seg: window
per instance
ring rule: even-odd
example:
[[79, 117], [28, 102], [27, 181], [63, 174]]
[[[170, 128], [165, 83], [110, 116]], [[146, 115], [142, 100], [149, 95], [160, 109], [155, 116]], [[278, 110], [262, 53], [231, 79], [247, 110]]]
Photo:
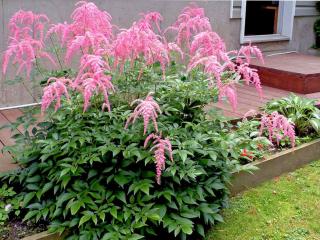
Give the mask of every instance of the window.
[[241, 13], [241, 35], [240, 37], [241, 43], [252, 42], [263, 42], [270, 41], [289, 40], [291, 39], [293, 24], [295, 5], [295, 1], [250, 1], [242, 0]]

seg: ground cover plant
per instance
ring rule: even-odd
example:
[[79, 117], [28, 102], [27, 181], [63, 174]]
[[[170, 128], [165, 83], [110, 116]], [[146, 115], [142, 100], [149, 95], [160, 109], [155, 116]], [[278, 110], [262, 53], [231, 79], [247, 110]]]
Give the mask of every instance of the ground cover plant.
[[[243, 46], [237, 51], [227, 51], [224, 42], [212, 29], [203, 9], [193, 5], [186, 7], [173, 25], [163, 30], [161, 26], [162, 16], [156, 12], [145, 13], [126, 30], [112, 26], [110, 14], [99, 9], [94, 3], [82, 1], [77, 3], [70, 22], [49, 25], [49, 20], [45, 15], [21, 10], [12, 17], [9, 24], [10, 36], [8, 50], [4, 53], [3, 70], [5, 74], [11, 61], [17, 66], [17, 74], [23, 74], [27, 80], [35, 69], [42, 72], [50, 61], [57, 69], [43, 71], [43, 94], [41, 109], [45, 119], [34, 127], [31, 132], [16, 136], [17, 145], [7, 148], [22, 168], [3, 177], [2, 182], [9, 183], [22, 199], [20, 215], [27, 221], [49, 221], [49, 231], [67, 233], [67, 239], [147, 239], [162, 238], [167, 239], [203, 237], [208, 227], [222, 221], [220, 211], [227, 205], [228, 195], [227, 185], [233, 172], [248, 168], [239, 164], [243, 160], [253, 160], [248, 148], [255, 149], [255, 157], [259, 157], [263, 148], [272, 143], [277, 144], [285, 138], [294, 146], [293, 124], [276, 112], [264, 116], [259, 134], [253, 134], [245, 127], [234, 131], [233, 126], [216, 113], [208, 113], [203, 110], [208, 103], [227, 99], [235, 110], [237, 106], [236, 84], [253, 84], [262, 95], [259, 77], [256, 70], [249, 67], [251, 55], [263, 59], [260, 50], [254, 46]], [[53, 54], [48, 50], [47, 43], [49, 39], [53, 46]], [[22, 116], [16, 124], [28, 122]], [[70, 68], [72, 64], [78, 65], [77, 69]]]
[[319, 185], [320, 161], [316, 161], [301, 169], [274, 179], [266, 183], [259, 187], [249, 190], [238, 196], [230, 200], [230, 208], [226, 209], [223, 214], [225, 222], [212, 229], [205, 239], [212, 240], [313, 240], [320, 239], [320, 225], [318, 220], [319, 212], [319, 198], [320, 192]]

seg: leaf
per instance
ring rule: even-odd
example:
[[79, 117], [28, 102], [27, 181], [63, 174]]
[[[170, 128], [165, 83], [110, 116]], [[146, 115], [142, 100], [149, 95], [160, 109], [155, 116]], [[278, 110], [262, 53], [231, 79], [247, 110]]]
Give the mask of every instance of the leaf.
[[23, 221], [26, 221], [32, 218], [38, 214], [40, 212], [37, 210], [31, 210], [33, 211], [29, 211], [24, 218]]
[[127, 203], [126, 200], [125, 192], [121, 191], [119, 191], [118, 193], [117, 191], [116, 198], [118, 199], [124, 203]]
[[91, 216], [89, 215], [86, 215], [82, 216], [79, 222], [79, 226], [78, 224], [79, 227], [83, 224], [91, 219]]
[[215, 220], [219, 222], [224, 222], [223, 217], [219, 214], [215, 214], [214, 217]]
[[130, 182], [130, 178], [126, 176], [119, 174], [117, 175], [116, 175], [114, 179], [116, 183], [120, 185], [122, 187], [126, 184]]
[[83, 202], [82, 202], [78, 200], [78, 201], [73, 202], [70, 209], [71, 211], [71, 215], [75, 215], [79, 210], [80, 208], [83, 204]]
[[52, 182], [49, 182], [45, 184], [42, 189], [41, 194], [42, 195], [48, 191], [48, 190], [52, 188], [53, 184]]
[[29, 193], [28, 193], [24, 196], [23, 203], [22, 202], [23, 207], [26, 207], [27, 205], [32, 199], [35, 195], [35, 192], [31, 192]]
[[110, 213], [113, 217], [117, 219], [117, 208], [116, 207], [112, 207], [110, 211]]
[[197, 224], [196, 227], [196, 229], [197, 233], [203, 237], [205, 237], [205, 233], [204, 228], [201, 224]]
[[143, 236], [138, 234], [134, 234], [128, 238], [130, 239], [128, 240], [137, 240], [142, 239], [145, 237]]
[[192, 232], [192, 226], [188, 225], [182, 225], [181, 228], [182, 232], [188, 235], [192, 234], [193, 230]]

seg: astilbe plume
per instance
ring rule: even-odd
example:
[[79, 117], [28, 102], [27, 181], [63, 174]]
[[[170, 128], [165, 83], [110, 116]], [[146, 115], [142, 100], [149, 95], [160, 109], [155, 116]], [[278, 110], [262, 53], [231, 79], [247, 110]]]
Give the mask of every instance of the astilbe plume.
[[277, 112], [274, 112], [270, 114], [263, 114], [260, 125], [260, 135], [262, 135], [264, 130], [266, 129], [267, 130], [270, 142], [274, 142], [275, 139], [277, 145], [279, 145], [281, 140], [285, 137], [288, 137], [291, 143], [291, 146], [294, 147], [295, 143], [295, 128], [294, 124], [289, 121], [286, 117], [282, 115]]
[[92, 2], [81, 1], [75, 4], [77, 7], [71, 15], [72, 22], [69, 24], [65, 23], [52, 25], [48, 31], [46, 36], [47, 38], [51, 36], [51, 34], [56, 33], [59, 37], [62, 45], [66, 45], [67, 49], [65, 58], [66, 62], [69, 62], [73, 55], [80, 52], [86, 54], [92, 53], [97, 54], [110, 54], [109, 50], [110, 48], [110, 41], [113, 36], [112, 30], [111, 17], [106, 11], [102, 11]]
[[86, 54], [81, 57], [80, 65], [80, 69], [78, 75], [73, 83], [73, 87], [78, 90], [83, 94], [84, 100], [84, 111], [86, 111], [89, 105], [91, 97], [96, 93], [101, 93], [104, 98], [104, 103], [102, 107], [104, 109], [106, 106], [109, 112], [111, 109], [109, 99], [109, 92], [115, 90], [111, 80], [111, 76], [106, 75], [104, 71], [109, 70], [108, 64], [104, 61], [102, 57], [98, 55]]
[[108, 38], [112, 37], [112, 26], [111, 22], [112, 18], [111, 18], [110, 14], [105, 11], [101, 11], [93, 2], [81, 1], [76, 3], [76, 8], [71, 15], [71, 18], [73, 21], [70, 26], [72, 33], [76, 36], [81, 35], [85, 35], [87, 31], [94, 33], [99, 33], [103, 35]]
[[246, 60], [246, 63], [250, 64], [251, 59], [253, 55], [254, 56], [257, 57], [263, 64], [264, 62], [264, 61], [262, 53], [260, 49], [256, 46], [252, 46], [250, 42], [249, 45], [245, 46], [242, 46], [238, 52], [237, 55], [236, 59], [237, 63], [238, 63], [242, 64], [244, 59]]
[[[263, 62], [262, 52], [255, 46], [250, 45], [241, 47], [240, 51], [231, 51], [227, 52], [223, 41], [218, 34], [212, 31], [204, 31], [195, 35], [191, 41], [190, 52], [191, 57], [188, 66], [189, 73], [193, 69], [203, 65], [204, 72], [209, 76], [209, 87], [217, 86], [219, 93], [219, 99], [227, 98], [232, 106], [233, 110], [235, 110], [237, 103], [236, 86], [242, 78], [247, 85], [253, 84], [262, 97], [262, 93], [261, 82], [257, 70], [250, 67], [249, 66], [251, 56], [256, 56]], [[222, 79], [222, 75], [229, 71], [234, 76]]]
[[153, 140], [152, 144], [154, 145], [151, 149], [151, 151], [154, 151], [154, 155], [156, 166], [156, 179], [158, 184], [162, 183], [161, 182], [161, 175], [163, 170], [165, 170], [165, 162], [166, 160], [165, 151], [167, 151], [169, 155], [170, 160], [173, 161], [172, 150], [172, 146], [170, 141], [168, 138], [162, 139], [161, 136], [156, 135], [152, 133], [145, 140], [144, 144], [144, 148], [146, 148], [148, 143], [151, 139]]
[[247, 85], [252, 84], [254, 85], [260, 96], [262, 96], [262, 90], [260, 78], [258, 74], [256, 69], [249, 67], [249, 65], [248, 63], [244, 63], [238, 66], [237, 67], [237, 73], [241, 75], [242, 79], [244, 80]]
[[[170, 47], [174, 48], [173, 44], [169, 46], [163, 41], [162, 41], [161, 37], [155, 33], [152, 27], [152, 20], [156, 25], [160, 24], [158, 23], [163, 17], [158, 13], [153, 12], [143, 15], [142, 19], [135, 23], [128, 29], [122, 29], [120, 33], [117, 36], [113, 43], [112, 54], [115, 59], [114, 65], [117, 66], [120, 62], [120, 70], [122, 70], [126, 61], [131, 62], [131, 66], [137, 60], [142, 57], [146, 65], [151, 65], [157, 62], [161, 63], [160, 64], [164, 74], [166, 66], [169, 62], [169, 53]], [[173, 49], [177, 50], [178, 48]]]
[[73, 34], [71, 31], [70, 26], [67, 22], [63, 22], [65, 23], [52, 24], [48, 31], [47, 30], [46, 37], [45, 36], [46, 40], [48, 38], [55, 33], [57, 37], [58, 37], [60, 41], [62, 46], [64, 45], [72, 38]]
[[31, 76], [30, 75], [33, 63], [35, 62], [37, 58], [46, 58], [55, 65], [56, 64], [50, 54], [44, 51], [43, 36], [44, 26], [49, 20], [46, 15], [40, 14], [34, 14], [33, 12], [20, 10], [11, 18], [9, 22], [9, 26], [10, 34], [8, 47], [4, 54], [3, 58], [2, 73], [6, 74], [8, 65], [11, 57], [13, 57], [13, 64], [18, 64], [18, 69], [16, 74], [19, 75], [24, 67], [26, 69], [27, 77]]
[[63, 95], [68, 99], [70, 99], [68, 92], [67, 86], [72, 83], [70, 79], [62, 78], [60, 78], [50, 77], [47, 82], [49, 85], [44, 88], [43, 92], [41, 109], [42, 113], [44, 113], [46, 109], [50, 106], [52, 102], [56, 100], [55, 109], [56, 112], [60, 107], [61, 105], [61, 99]]
[[36, 14], [31, 11], [29, 11], [19, 10], [19, 11], [15, 13], [12, 17], [9, 22], [9, 26], [10, 34], [13, 37], [17, 40], [24, 39], [26, 38], [26, 34], [28, 31], [28, 37], [31, 37], [35, 39], [38, 38], [39, 41], [43, 41], [45, 23], [46, 25], [49, 21], [49, 20], [47, 16], [43, 14]]
[[188, 48], [190, 47], [190, 40], [192, 36], [198, 33], [206, 31], [211, 31], [211, 25], [209, 19], [205, 16], [204, 9], [200, 8], [195, 5], [191, 5], [189, 6], [184, 8], [178, 18], [176, 22], [165, 31], [172, 30], [173, 30], [177, 32], [176, 42], [181, 48], [185, 43]]
[[149, 28], [152, 28], [152, 24], [155, 24], [160, 34], [161, 32], [160, 24], [163, 20], [163, 19], [162, 15], [158, 12], [150, 12], [146, 14], [142, 14], [143, 18], [141, 19], [144, 19], [145, 23], [149, 24]]
[[82, 53], [87, 54], [91, 52], [95, 54], [99, 53], [102, 49], [108, 49], [109, 43], [109, 42], [108, 38], [104, 35], [100, 33], [95, 33], [87, 31], [84, 35], [81, 35], [77, 36], [68, 43], [65, 59], [66, 63], [67, 61], [68, 63], [73, 55], [81, 50]]
[[232, 84], [228, 84], [230, 85], [223, 85], [219, 87], [219, 97], [220, 101], [223, 97], [226, 97], [229, 101], [234, 112], [236, 110], [237, 106], [237, 93], [234, 85]]
[[144, 121], [144, 134], [146, 134], [148, 125], [151, 117], [153, 122], [153, 126], [154, 126], [156, 132], [158, 132], [158, 126], [157, 121], [158, 113], [162, 113], [161, 112], [160, 108], [157, 102], [153, 99], [152, 94], [153, 93], [149, 93], [145, 99], [145, 100], [138, 99], [132, 102], [131, 106], [132, 105], [136, 103], [139, 103], [136, 107], [133, 112], [127, 120], [125, 127], [126, 129], [130, 123], [134, 123], [138, 117], [142, 117]]

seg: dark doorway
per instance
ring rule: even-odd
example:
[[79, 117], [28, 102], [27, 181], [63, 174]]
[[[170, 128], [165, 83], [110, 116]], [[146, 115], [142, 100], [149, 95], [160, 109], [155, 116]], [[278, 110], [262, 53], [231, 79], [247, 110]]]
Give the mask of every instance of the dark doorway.
[[247, 1], [246, 6], [246, 11], [245, 32], [245, 36], [256, 35], [276, 34], [278, 30], [278, 19], [279, 5], [279, 1]]

